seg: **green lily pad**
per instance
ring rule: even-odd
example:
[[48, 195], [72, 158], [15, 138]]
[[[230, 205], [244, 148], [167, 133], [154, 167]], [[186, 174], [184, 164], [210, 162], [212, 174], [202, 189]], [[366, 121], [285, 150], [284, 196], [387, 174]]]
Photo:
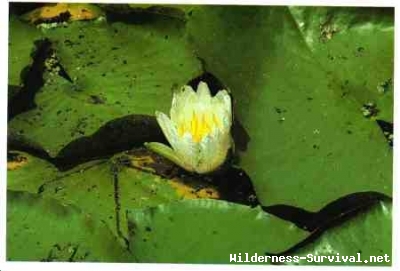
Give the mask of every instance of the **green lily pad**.
[[[31, 63], [31, 59], [30, 55], [35, 46], [33, 42], [41, 37], [41, 32], [31, 25], [21, 22], [16, 16], [10, 15], [9, 25], [11, 30], [13, 31], [9, 31], [9, 47], [8, 76], [8, 84], [16, 86], [22, 86], [24, 82], [21, 82], [21, 73], [23, 69]], [[13, 93], [9, 93], [9, 95], [13, 96]]]
[[230, 254], [247, 252], [251, 254], [256, 252], [262, 255], [266, 252], [274, 253], [281, 252], [307, 237], [309, 233], [298, 228], [292, 224], [264, 212], [259, 208], [251, 208], [246, 206], [209, 199], [201, 199], [197, 200], [185, 200], [169, 204], [165, 204], [151, 208], [130, 210], [128, 214], [130, 249], [134, 255], [134, 259], [140, 262], [159, 263], [230, 263]]
[[[299, 259], [298, 263], [293, 262], [289, 264], [310, 265], [383, 265], [390, 266], [392, 259], [392, 204], [389, 202], [381, 202], [369, 210], [362, 213], [340, 225], [330, 229], [323, 233], [318, 239], [307, 245], [290, 253], [293, 256], [304, 257], [304, 259]], [[325, 258], [322, 263], [322, 258], [315, 258], [318, 262], [314, 261], [314, 256], [328, 256], [331, 258]], [[339, 256], [339, 261], [336, 256]]]
[[[73, 140], [85, 135], [90, 135], [106, 122], [128, 114], [138, 114], [153, 115], [156, 110], [167, 111], [170, 107], [173, 91], [201, 72], [200, 63], [193, 54], [185, 39], [183, 23], [166, 19], [152, 24], [132, 25], [121, 23], [108, 24], [104, 22], [75, 22], [63, 27], [47, 30], [42, 35], [52, 41], [59, 62], [73, 81], [72, 83], [53, 72], [47, 73], [45, 84], [35, 98], [37, 108], [16, 116], [9, 124], [9, 128], [14, 131], [23, 131], [33, 141], [40, 143], [53, 158], [65, 146]], [[11, 23], [10, 32], [15, 31]]]
[[376, 117], [380, 119], [393, 122], [393, 96], [394, 42], [394, 10], [385, 8], [362, 8], [352, 9], [317, 7], [289, 7], [289, 10], [302, 34], [307, 45], [314, 57], [333, 80], [340, 84], [340, 89], [336, 89], [343, 97], [348, 95], [358, 103], [359, 108], [368, 103], [374, 103], [379, 111]]
[[123, 158], [117, 156], [113, 159], [109, 160], [99, 160], [86, 163], [72, 169], [63, 173], [62, 177], [46, 182], [40, 189], [41, 195], [53, 198], [63, 203], [79, 206], [88, 213], [105, 222], [113, 232], [117, 236], [123, 239], [127, 236], [127, 232], [125, 210], [132, 208], [144, 208], [179, 199], [179, 194], [168, 184], [166, 179], [160, 178], [159, 176], [141, 171], [124, 164], [130, 162]]
[[80, 210], [75, 206], [61, 205], [58, 201], [51, 199], [45, 199], [40, 196], [24, 192], [8, 191], [7, 196], [7, 260], [12, 261], [80, 261], [115, 262], [126, 262], [128, 258], [128, 253], [118, 243], [115, 237], [106, 226]]
[[[285, 204], [315, 211], [338, 198], [355, 192], [372, 191], [380, 192], [390, 196], [392, 192], [392, 151], [387, 144], [385, 137], [376, 123], [364, 117], [360, 109], [360, 103], [351, 92], [346, 96], [342, 96], [341, 81], [334, 78], [332, 70], [338, 71], [338, 77], [345, 75], [339, 62], [334, 62], [313, 52], [305, 40], [307, 36], [300, 30], [292, 13], [285, 7], [213, 7], [200, 7], [193, 11], [188, 23], [188, 34], [197, 53], [204, 61], [206, 69], [224, 82], [232, 92], [236, 114], [250, 138], [246, 151], [239, 153], [239, 165], [250, 175], [258, 196], [263, 205]], [[392, 51], [376, 52], [383, 46], [393, 47], [392, 29], [376, 20], [377, 16], [387, 23], [391, 18], [390, 12], [376, 13], [374, 9], [366, 9], [363, 20], [351, 25], [347, 19], [340, 22], [346, 26], [347, 31], [334, 34], [332, 38], [315, 48], [330, 44], [330, 50], [340, 54], [351, 40], [355, 31], [362, 31], [357, 37], [359, 43], [366, 47], [371, 56], [368, 61], [356, 56], [351, 56], [349, 67], [360, 65], [371, 74], [379, 68], [384, 80], [392, 71]], [[355, 8], [328, 8], [334, 17], [346, 18], [357, 12]], [[385, 53], [384, 61], [377, 66], [366, 64], [378, 58]], [[351, 84], [363, 84], [365, 76], [356, 79], [351, 75]], [[376, 46], [376, 35], [383, 37]], [[349, 55], [356, 48], [348, 48]], [[348, 42], [343, 45], [340, 40]], [[373, 38], [374, 44], [369, 46]]]
[[33, 193], [37, 193], [40, 186], [44, 183], [56, 177], [59, 171], [50, 163], [46, 161], [33, 156], [26, 153], [14, 151], [10, 151], [8, 155], [7, 185], [7, 189], [11, 191], [24, 191]]

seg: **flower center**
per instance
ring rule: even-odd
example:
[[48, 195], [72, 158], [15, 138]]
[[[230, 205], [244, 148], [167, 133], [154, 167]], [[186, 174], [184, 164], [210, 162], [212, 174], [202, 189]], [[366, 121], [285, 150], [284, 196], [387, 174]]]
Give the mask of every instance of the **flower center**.
[[197, 143], [201, 141], [204, 137], [211, 133], [215, 128], [221, 128], [221, 124], [219, 120], [214, 113], [201, 112], [200, 113], [193, 111], [191, 119], [188, 119], [178, 124], [178, 133], [181, 138], [188, 131], [192, 136], [193, 141]]

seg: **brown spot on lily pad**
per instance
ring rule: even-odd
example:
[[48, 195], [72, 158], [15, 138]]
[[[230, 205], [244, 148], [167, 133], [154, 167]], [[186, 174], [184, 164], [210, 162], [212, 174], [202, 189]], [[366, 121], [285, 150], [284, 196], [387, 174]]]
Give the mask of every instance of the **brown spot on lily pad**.
[[103, 15], [101, 9], [96, 6], [91, 4], [77, 3], [58, 3], [56, 4], [49, 4], [38, 8], [23, 15], [22, 15], [21, 19], [28, 21], [33, 24], [37, 24], [41, 23], [52, 22], [58, 18], [62, 17], [62, 14], [69, 14], [68, 19], [66, 16], [66, 21], [89, 20], [95, 19]]

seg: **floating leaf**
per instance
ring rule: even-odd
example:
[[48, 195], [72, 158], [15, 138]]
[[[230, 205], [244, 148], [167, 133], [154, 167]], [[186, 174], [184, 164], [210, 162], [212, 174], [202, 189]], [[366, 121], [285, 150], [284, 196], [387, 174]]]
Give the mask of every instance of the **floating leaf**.
[[8, 154], [7, 169], [7, 189], [15, 191], [25, 191], [33, 193], [37, 193], [40, 186], [44, 183], [56, 177], [58, 173], [58, 171], [53, 165], [48, 162], [41, 159], [35, 157], [26, 153], [14, 151], [10, 151]]
[[127, 235], [125, 210], [133, 208], [145, 208], [151, 206], [155, 206], [162, 203], [178, 200], [185, 196], [175, 185], [181, 183], [177, 180], [171, 184], [169, 181], [151, 173], [146, 173], [135, 168], [135, 160], [146, 158], [142, 156], [130, 157], [124, 154], [116, 156], [108, 161], [104, 160], [93, 161], [81, 165], [63, 173], [62, 177], [47, 182], [41, 186], [40, 191], [41, 194], [58, 200], [64, 203], [77, 205], [90, 214], [105, 222], [113, 231], [115, 235], [124, 239]]
[[[41, 33], [35, 27], [22, 23], [16, 16], [10, 15], [9, 26], [10, 24], [9, 39], [9, 45], [8, 49], [9, 53], [8, 70], [8, 85], [22, 86], [21, 77], [21, 73], [25, 67], [29, 65], [31, 62], [30, 54], [34, 48], [34, 41], [41, 37]], [[13, 93], [9, 93], [9, 98], [13, 97]]]
[[[119, 23], [108, 25], [104, 23], [97, 23], [75, 22], [70, 24], [65, 28], [50, 29], [43, 34], [53, 42], [57, 58], [74, 83], [70, 82], [51, 70], [46, 74], [46, 83], [34, 99], [38, 108], [16, 116], [9, 124], [10, 129], [16, 131], [22, 130], [29, 131], [29, 138], [41, 144], [53, 158], [65, 146], [73, 140], [85, 135], [90, 135], [108, 121], [125, 115], [134, 114], [154, 115], [155, 110], [169, 111], [173, 90], [184, 84], [193, 77], [200, 73], [200, 63], [193, 55], [185, 39], [181, 22], [165, 20], [151, 25], [130, 25]], [[11, 23], [9, 31], [14, 31]]]
[[209, 176], [204, 177], [197, 175], [188, 175], [184, 173], [172, 163], [151, 153], [145, 149], [135, 149], [128, 152], [118, 154], [109, 160], [102, 160], [94, 161], [83, 164], [64, 172], [57, 178], [48, 180], [39, 189], [40, 194], [60, 201], [67, 204], [73, 204], [79, 206], [87, 212], [106, 222], [116, 235], [126, 241], [127, 234], [125, 210], [153, 207], [166, 203], [179, 201], [183, 199], [219, 199], [254, 206], [258, 203], [251, 184], [243, 173], [234, 169], [229, 170], [225, 177], [217, 176], [213, 178]]
[[[319, 237], [307, 245], [291, 252], [290, 255], [294, 256], [305, 257], [297, 263], [292, 262], [291, 264], [310, 265], [386, 265], [390, 266], [392, 261], [392, 206], [390, 202], [381, 202], [373, 207], [340, 225], [330, 229], [325, 232]], [[314, 256], [330, 256], [331, 262], [328, 257], [321, 262], [314, 261]], [[378, 259], [380, 255], [380, 262], [374, 262], [374, 259]], [[350, 261], [352, 255], [356, 262]], [[339, 261], [335, 256], [339, 256]], [[370, 258], [374, 256], [377, 258]]]
[[[392, 154], [378, 125], [363, 116], [355, 95], [342, 96], [341, 83], [333, 77], [329, 70], [333, 70], [344, 76], [340, 62], [333, 62], [329, 59], [322, 60], [308, 45], [304, 33], [300, 31], [290, 10], [285, 7], [220, 7], [214, 6], [195, 9], [188, 22], [190, 37], [198, 54], [203, 60], [207, 70], [219, 78], [231, 89], [238, 118], [249, 135], [250, 140], [245, 151], [239, 153], [239, 165], [249, 174], [262, 205], [285, 204], [315, 211], [337, 198], [356, 192], [374, 191], [392, 195]], [[355, 25], [348, 22], [359, 9], [349, 8], [328, 8], [334, 18], [349, 18], [339, 24], [340, 28], [346, 27], [347, 31], [332, 33], [318, 47], [338, 45], [329, 49], [339, 53], [354, 37], [353, 32], [361, 32], [356, 41], [368, 47], [368, 61], [354, 55], [346, 61], [353, 63], [347, 67], [360, 65], [372, 75], [378, 68], [385, 75], [392, 73], [392, 51], [377, 52], [380, 47], [393, 47], [393, 28], [387, 27], [393, 19], [392, 12], [382, 12], [369, 8], [363, 11], [364, 16]], [[383, 53], [385, 61], [377, 65], [366, 65], [373, 59], [380, 59]], [[353, 84], [363, 84], [365, 76], [354, 78], [350, 74]], [[352, 54], [356, 48], [348, 48], [347, 54]], [[313, 31], [322, 31], [313, 23]], [[382, 36], [377, 47], [376, 35]], [[310, 10], [318, 15], [319, 8]], [[379, 18], [388, 23], [383, 24], [375, 18]], [[343, 41], [335, 44], [334, 39]]]
[[386, 8], [360, 8], [346, 9], [338, 7], [288, 7], [309, 49], [331, 79], [341, 86], [335, 90], [343, 97], [348, 96], [356, 102], [360, 108], [365, 104], [373, 102], [378, 108], [377, 118], [389, 121], [393, 121], [393, 90], [392, 86], [394, 63], [394, 10]]
[[282, 252], [306, 237], [308, 233], [299, 229], [292, 224], [268, 214], [264, 213], [261, 209], [220, 201], [205, 199], [199, 200], [186, 200], [174, 203], [161, 205], [153, 208], [131, 210], [128, 214], [130, 250], [134, 252], [134, 258], [139, 262], [162, 263], [230, 263], [230, 254], [247, 252], [251, 254], [256, 252], [262, 256], [266, 252]]
[[36, 195], [24, 192], [8, 191], [7, 196], [7, 260], [20, 261], [72, 261], [125, 262], [128, 258], [128, 252], [121, 247], [112, 233], [101, 221], [95, 220], [74, 206], [61, 205], [58, 201], [50, 199], [46, 199]]

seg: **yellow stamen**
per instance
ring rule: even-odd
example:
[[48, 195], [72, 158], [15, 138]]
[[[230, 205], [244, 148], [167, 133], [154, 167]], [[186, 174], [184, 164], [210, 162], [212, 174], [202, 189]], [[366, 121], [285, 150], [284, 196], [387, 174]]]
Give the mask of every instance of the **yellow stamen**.
[[212, 120], [210, 116], [210, 114], [203, 114], [202, 117], [203, 117], [202, 119], [204, 124], [207, 128], [208, 130], [212, 130], [211, 129], [213, 126]]
[[212, 113], [210, 114], [206, 112], [204, 113], [197, 113], [193, 111], [191, 118], [178, 124], [177, 131], [179, 136], [182, 137], [188, 131], [192, 136], [193, 141], [197, 143], [201, 141], [204, 137], [211, 133], [215, 128], [221, 128], [221, 124], [217, 117]]

